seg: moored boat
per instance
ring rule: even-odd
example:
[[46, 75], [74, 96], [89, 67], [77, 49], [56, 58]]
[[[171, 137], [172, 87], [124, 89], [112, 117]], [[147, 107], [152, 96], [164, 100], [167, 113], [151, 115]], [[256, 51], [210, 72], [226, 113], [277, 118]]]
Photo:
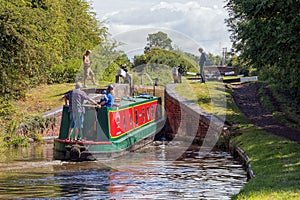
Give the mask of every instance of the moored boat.
[[90, 105], [82, 105], [86, 107], [83, 126], [80, 135], [81, 139], [79, 141], [67, 140], [70, 120], [69, 121], [68, 107], [66, 104], [63, 108], [59, 137], [54, 140], [54, 158], [60, 160], [67, 160], [78, 161], [91, 160], [108, 159], [120, 156], [131, 151], [133, 151], [153, 141], [155, 134], [161, 131], [161, 130], [164, 125], [164, 119], [162, 115], [161, 98], [146, 94], [142, 94], [134, 97], [122, 97], [118, 107], [106, 107], [96, 108]]

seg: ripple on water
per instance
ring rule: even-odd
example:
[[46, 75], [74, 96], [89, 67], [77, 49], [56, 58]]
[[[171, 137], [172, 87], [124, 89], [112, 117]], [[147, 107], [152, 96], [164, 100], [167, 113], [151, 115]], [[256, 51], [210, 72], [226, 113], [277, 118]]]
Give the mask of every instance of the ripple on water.
[[212, 152], [208, 153], [194, 152], [189, 153], [193, 156], [174, 161], [162, 160], [162, 149], [156, 148], [156, 155], [158, 156], [140, 163], [135, 162], [118, 168], [112, 168], [100, 162], [86, 162], [78, 163], [42, 160], [42, 161], [27, 162], [25, 161], [8, 164], [1, 163], [2, 167], [7, 166], [6, 170], [0, 170], [0, 199], [17, 198], [62, 198], [60, 197], [79, 199], [77, 198], [96, 199], [230, 199], [232, 195], [237, 194], [247, 181], [246, 173], [241, 164], [237, 162], [226, 152]]

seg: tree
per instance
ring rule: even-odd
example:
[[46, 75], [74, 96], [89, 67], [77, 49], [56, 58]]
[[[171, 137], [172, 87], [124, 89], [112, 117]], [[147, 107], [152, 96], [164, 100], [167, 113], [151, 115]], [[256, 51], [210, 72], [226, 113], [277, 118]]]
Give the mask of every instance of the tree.
[[219, 65], [221, 62], [222, 58], [219, 56], [215, 56], [211, 53], [208, 53], [207, 56], [206, 66], [208, 66]]
[[148, 34], [147, 40], [148, 42], [146, 48], [145, 46], [145, 51], [150, 50], [154, 47], [159, 47], [166, 50], [173, 50], [172, 44], [172, 40], [170, 38], [169, 39], [167, 34], [160, 31], [159, 32], [152, 34]]
[[[62, 77], [66, 74], [74, 75], [78, 70], [77, 66], [70, 64], [73, 68], [74, 73], [66, 73], [66, 70], [62, 69], [65, 65], [71, 61], [82, 60], [82, 55], [86, 49], [90, 49], [102, 42], [106, 34], [106, 29], [100, 27], [95, 17], [95, 14], [90, 11], [90, 6], [86, 1], [78, 0], [71, 0], [67, 1], [61, 0], [16, 0], [12, 1], [0, 0], [0, 44], [1, 48], [0, 55], [0, 95], [7, 95], [12, 98], [18, 98], [23, 97], [27, 89], [31, 88], [43, 83], [54, 83], [53, 74], [55, 77]], [[58, 69], [62, 73], [58, 73], [54, 69]], [[71, 80], [70, 76], [66, 81]]]
[[229, 12], [229, 17], [226, 22], [231, 32], [231, 39], [233, 43], [233, 50], [240, 55], [241, 60], [249, 67], [253, 67], [257, 69], [261, 76], [267, 80], [276, 84], [281, 84], [281, 88], [284, 88], [286, 94], [300, 102], [300, 72], [299, 68], [300, 64], [300, 39], [299, 35], [300, 27], [300, 16], [299, 12], [300, 0], [291, 0], [285, 1], [277, 0], [267, 1], [255, 0], [251, 1], [233, 0], [227, 0], [226, 8]]

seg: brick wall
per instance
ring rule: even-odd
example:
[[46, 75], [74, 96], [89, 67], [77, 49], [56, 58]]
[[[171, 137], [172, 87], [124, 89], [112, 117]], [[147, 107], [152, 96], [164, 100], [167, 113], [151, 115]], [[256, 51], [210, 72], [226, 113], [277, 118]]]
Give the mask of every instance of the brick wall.
[[52, 110], [51, 110], [43, 114], [42, 116], [45, 120], [50, 119], [51, 122], [46, 128], [43, 132], [43, 137], [50, 137], [57, 136], [59, 135], [61, 119], [62, 110], [63, 106], [60, 107]]
[[174, 90], [175, 84], [170, 84], [166, 86], [165, 93], [165, 108], [167, 115], [167, 120], [165, 128], [165, 133], [169, 140], [176, 137], [185, 138], [193, 142], [193, 144], [209, 146], [213, 145], [214, 146], [218, 139], [221, 133], [224, 129], [224, 125], [222, 121], [214, 116], [209, 114], [195, 104], [178, 95]]

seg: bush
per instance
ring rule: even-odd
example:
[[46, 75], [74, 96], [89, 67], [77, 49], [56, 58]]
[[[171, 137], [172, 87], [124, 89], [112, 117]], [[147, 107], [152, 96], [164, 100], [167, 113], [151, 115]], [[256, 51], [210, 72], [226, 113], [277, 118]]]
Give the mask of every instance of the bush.
[[14, 116], [16, 111], [15, 112], [15, 108], [14, 105], [12, 101], [8, 100], [4, 97], [0, 97], [1, 104], [0, 105], [0, 119], [5, 120], [3, 121], [8, 121], [12, 119], [12, 116]]
[[63, 83], [68, 82], [66, 83], [75, 82], [76, 76], [82, 64], [81, 60], [77, 60], [79, 59], [75, 60], [70, 60], [64, 64], [56, 65], [50, 69], [50, 73], [49, 75], [48, 82], [49, 84], [58, 83]]

